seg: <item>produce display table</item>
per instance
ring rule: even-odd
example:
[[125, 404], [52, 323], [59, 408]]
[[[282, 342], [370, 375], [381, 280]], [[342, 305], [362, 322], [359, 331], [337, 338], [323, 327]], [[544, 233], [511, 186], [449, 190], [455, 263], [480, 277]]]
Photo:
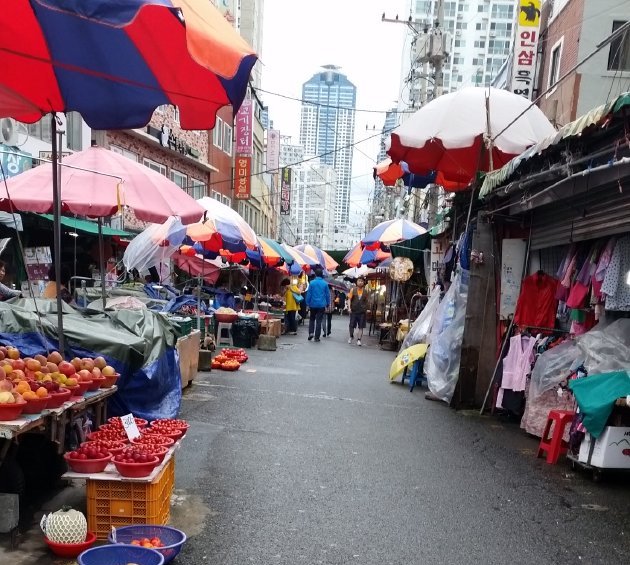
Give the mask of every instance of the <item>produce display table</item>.
[[117, 391], [117, 385], [109, 388], [86, 393], [83, 397], [72, 397], [59, 408], [45, 410], [38, 414], [23, 414], [18, 419], [0, 422], [0, 438], [7, 440], [0, 449], [0, 465], [6, 456], [12, 441], [18, 438], [23, 433], [36, 429], [48, 430], [48, 437], [53, 441], [58, 443], [59, 454], [65, 452], [65, 427], [72, 412], [82, 411], [89, 407], [93, 407], [95, 414], [94, 426], [98, 426], [105, 422], [106, 416], [106, 399]]
[[198, 366], [200, 345], [201, 333], [199, 330], [193, 330], [189, 335], [179, 338], [177, 341], [176, 347], [179, 354], [179, 361], [181, 376], [181, 385], [182, 389], [190, 385], [197, 375], [198, 371]]
[[174, 486], [175, 472], [175, 453], [181, 442], [177, 442], [169, 451], [160, 465], [156, 467], [149, 476], [141, 478], [132, 478], [122, 477], [116, 470], [114, 464], [109, 464], [104, 472], [91, 474], [77, 473], [70, 471], [64, 474], [62, 478], [86, 481], [88, 531], [94, 531], [98, 539], [106, 539], [112, 528], [122, 527], [137, 524], [147, 524], [166, 525], [170, 518], [170, 501]]

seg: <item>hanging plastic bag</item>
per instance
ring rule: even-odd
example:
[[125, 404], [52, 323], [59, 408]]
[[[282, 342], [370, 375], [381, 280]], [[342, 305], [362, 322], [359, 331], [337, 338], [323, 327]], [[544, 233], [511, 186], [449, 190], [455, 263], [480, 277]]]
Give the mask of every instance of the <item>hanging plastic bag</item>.
[[425, 373], [427, 377], [429, 389], [434, 395], [450, 404], [458, 380], [461, 355], [461, 347], [464, 331], [468, 295], [469, 271], [463, 270], [456, 274], [455, 279], [436, 310], [430, 337], [430, 346], [425, 363]]
[[413, 324], [410, 331], [405, 338], [401, 347], [401, 351], [411, 346], [423, 343], [427, 344], [430, 343], [430, 338], [431, 328], [435, 313], [439, 305], [440, 292], [439, 288], [436, 288], [418, 317]]

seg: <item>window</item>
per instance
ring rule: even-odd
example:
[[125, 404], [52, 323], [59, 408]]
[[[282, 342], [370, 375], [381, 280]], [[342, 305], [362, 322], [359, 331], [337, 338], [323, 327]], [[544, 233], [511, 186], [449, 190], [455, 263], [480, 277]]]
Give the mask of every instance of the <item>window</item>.
[[187, 186], [188, 182], [187, 179], [187, 175], [184, 174], [176, 170], [171, 169], [170, 174], [170, 179], [181, 188], [185, 190], [189, 189]]
[[485, 48], [486, 43], [485, 40], [479, 40], [474, 42], [474, 47], [477, 48], [481, 48], [481, 49]]
[[115, 145], [110, 145], [110, 150], [115, 153], [119, 154], [136, 162], [138, 162], [138, 156], [136, 153]]
[[559, 42], [554, 45], [551, 52], [550, 61], [548, 80], [548, 87], [551, 87], [556, 84], [560, 75], [560, 69], [562, 46], [562, 38]]
[[457, 22], [456, 27], [456, 29], [461, 30], [466, 30], [467, 28], [467, 23], [465, 22]]
[[143, 158], [143, 165], [148, 167], [153, 170], [165, 176], [169, 176], [167, 174], [167, 170], [166, 166], [152, 160], [145, 158]]
[[220, 201], [222, 200], [222, 196], [221, 193], [218, 192], [213, 190], [212, 193], [212, 197], [216, 200]]
[[456, 39], [454, 43], [455, 48], [459, 48], [459, 47], [463, 48], [466, 46], [466, 42], [467, 41], [463, 40]]
[[33, 124], [28, 124], [28, 132], [29, 136], [34, 137], [43, 141], [50, 143], [52, 141], [51, 132], [50, 116], [46, 116], [39, 121]]
[[496, 4], [492, 6], [491, 17], [493, 18], [512, 19], [514, 14], [514, 6], [510, 4]]
[[223, 128], [223, 143], [222, 147], [224, 152], [231, 156], [232, 152], [233, 128], [226, 123], [224, 123]]
[[[624, 71], [630, 71], [630, 30], [626, 30], [625, 32], [617, 36], [611, 41], [608, 62], [607, 70]], [[628, 22], [622, 21], [614, 21], [612, 28], [613, 33]]]
[[222, 202], [223, 202], [226, 206], [231, 207], [231, 198], [227, 197], [228, 196], [223, 196]]
[[67, 115], [67, 122], [66, 126], [67, 132], [67, 146], [70, 150], [79, 151], [82, 149], [82, 120], [80, 115], [76, 112], [69, 112]]
[[222, 149], [223, 147], [223, 126], [224, 122], [221, 118], [217, 117], [215, 126], [213, 130], [213, 145]]
[[191, 178], [190, 183], [189, 194], [196, 200], [206, 196], [206, 186], [204, 182], [197, 179]]

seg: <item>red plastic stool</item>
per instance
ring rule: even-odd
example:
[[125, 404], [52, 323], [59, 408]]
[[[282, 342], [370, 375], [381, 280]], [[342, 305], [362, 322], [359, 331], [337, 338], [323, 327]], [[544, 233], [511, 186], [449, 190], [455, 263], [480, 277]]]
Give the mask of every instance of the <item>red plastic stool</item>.
[[[563, 439], [564, 432], [566, 425], [571, 423], [576, 413], [568, 410], [550, 410], [545, 429], [538, 448], [537, 459], [546, 453], [546, 462], [549, 464], [556, 464], [561, 454], [566, 454], [568, 450], [568, 444]], [[549, 435], [553, 423], [553, 434], [550, 439]]]

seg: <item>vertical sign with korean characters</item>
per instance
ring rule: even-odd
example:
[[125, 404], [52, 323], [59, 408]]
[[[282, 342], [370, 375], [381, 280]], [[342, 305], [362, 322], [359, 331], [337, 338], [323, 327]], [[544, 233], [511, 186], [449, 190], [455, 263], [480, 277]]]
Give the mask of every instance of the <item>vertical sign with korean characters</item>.
[[279, 169], [280, 143], [280, 132], [277, 130], [269, 130], [267, 137], [267, 160], [266, 167], [268, 171], [273, 172]]
[[514, 57], [509, 87], [510, 91], [529, 100], [533, 99], [534, 78], [536, 67], [538, 37], [539, 33], [541, 8], [542, 0], [519, 0], [516, 33], [513, 50]]
[[292, 169], [286, 167], [282, 169], [280, 190], [281, 188], [280, 211], [280, 215], [290, 215], [291, 191]]
[[248, 200], [251, 196], [251, 157], [245, 156], [236, 156], [235, 161], [234, 188], [234, 197], [239, 200]]
[[236, 131], [236, 155], [250, 156], [252, 155], [253, 139], [253, 105], [251, 99], [245, 99], [242, 104], [236, 115], [235, 121]]

